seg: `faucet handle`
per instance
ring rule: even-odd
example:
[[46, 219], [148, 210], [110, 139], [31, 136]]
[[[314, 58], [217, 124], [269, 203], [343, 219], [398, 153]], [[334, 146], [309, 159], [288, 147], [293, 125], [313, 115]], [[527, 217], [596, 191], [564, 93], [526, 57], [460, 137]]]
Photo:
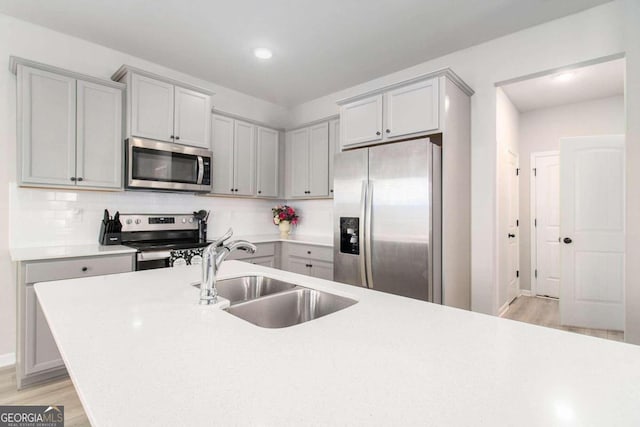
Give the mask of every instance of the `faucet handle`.
[[227, 240], [233, 235], [233, 231], [232, 228], [229, 228], [225, 234], [213, 242], [214, 247], [217, 247], [224, 244], [226, 240]]

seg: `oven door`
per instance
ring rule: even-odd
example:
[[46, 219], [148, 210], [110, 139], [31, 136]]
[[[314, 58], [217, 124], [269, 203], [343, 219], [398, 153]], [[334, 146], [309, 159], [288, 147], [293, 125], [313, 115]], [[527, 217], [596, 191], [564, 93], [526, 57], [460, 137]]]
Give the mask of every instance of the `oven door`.
[[136, 259], [136, 271], [147, 270], [161, 268], [170, 267], [171, 255], [171, 251], [144, 251], [142, 252], [138, 252]]
[[127, 141], [126, 157], [127, 161], [127, 188], [201, 192], [208, 192], [212, 191], [211, 178], [211, 166], [212, 152], [207, 150], [175, 144], [137, 138], [132, 138]]

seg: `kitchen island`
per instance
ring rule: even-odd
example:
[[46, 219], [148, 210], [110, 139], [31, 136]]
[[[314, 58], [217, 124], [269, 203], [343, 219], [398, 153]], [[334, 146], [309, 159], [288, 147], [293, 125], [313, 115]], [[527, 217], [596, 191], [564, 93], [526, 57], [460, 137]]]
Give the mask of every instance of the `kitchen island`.
[[190, 284], [199, 280], [200, 268], [192, 267], [154, 270], [35, 284], [36, 292], [87, 415], [94, 426], [341, 425], [638, 425], [640, 418], [640, 347], [531, 325], [418, 301], [237, 261], [225, 261], [220, 271], [219, 280], [246, 275], [263, 275], [355, 299], [358, 303], [341, 311], [291, 327], [279, 329], [260, 328], [213, 306], [198, 305], [199, 290]]

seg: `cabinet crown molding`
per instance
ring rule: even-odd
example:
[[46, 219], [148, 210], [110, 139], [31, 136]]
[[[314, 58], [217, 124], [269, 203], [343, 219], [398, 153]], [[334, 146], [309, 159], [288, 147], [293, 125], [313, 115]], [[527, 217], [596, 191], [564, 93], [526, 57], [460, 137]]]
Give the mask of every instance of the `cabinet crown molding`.
[[430, 73], [422, 74], [410, 79], [405, 80], [378, 88], [346, 98], [338, 100], [337, 104], [341, 106], [367, 97], [382, 93], [414, 83], [433, 78], [444, 76], [448, 78], [466, 94], [466, 95], [471, 96], [475, 93], [473, 89], [462, 80], [454, 71], [449, 68], [444, 68]]
[[128, 73], [133, 73], [171, 84], [177, 86], [212, 96], [216, 94], [212, 91], [202, 87], [186, 83], [182, 81], [176, 80], [141, 69], [125, 64], [124, 64], [110, 77], [114, 81], [121, 81], [124, 76]]
[[94, 83], [122, 90], [126, 88], [125, 84], [114, 81], [103, 79], [72, 71], [46, 64], [12, 55], [9, 59], [9, 69], [13, 74], [17, 75], [17, 71], [18, 65], [21, 65], [61, 75], [75, 79]]

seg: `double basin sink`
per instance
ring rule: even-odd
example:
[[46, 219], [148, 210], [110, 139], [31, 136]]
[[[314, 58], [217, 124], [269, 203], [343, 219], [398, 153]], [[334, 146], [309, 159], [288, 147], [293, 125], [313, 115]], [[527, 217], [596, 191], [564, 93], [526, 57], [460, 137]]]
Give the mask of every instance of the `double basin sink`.
[[357, 301], [349, 298], [300, 286], [295, 284], [263, 276], [246, 276], [217, 281], [218, 296], [228, 299], [231, 303], [230, 307], [225, 310], [231, 314], [255, 325], [266, 328], [283, 328], [306, 322], [339, 311], [357, 303]]

